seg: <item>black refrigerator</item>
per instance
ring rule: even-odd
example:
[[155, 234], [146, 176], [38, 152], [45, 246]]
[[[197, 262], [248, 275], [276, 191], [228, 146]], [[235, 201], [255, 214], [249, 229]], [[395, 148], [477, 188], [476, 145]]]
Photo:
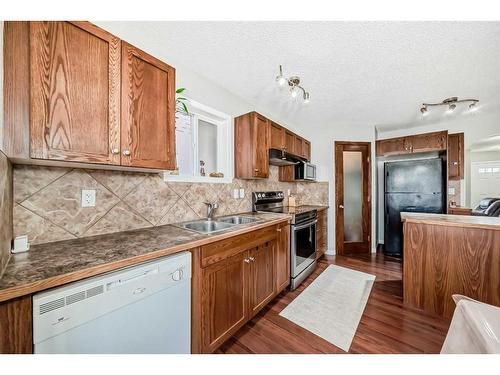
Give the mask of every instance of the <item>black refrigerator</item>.
[[384, 166], [385, 186], [385, 214], [384, 247], [385, 254], [393, 256], [403, 256], [403, 229], [400, 214], [402, 212], [445, 213], [446, 196], [445, 191], [446, 187], [445, 170], [443, 158], [391, 162], [386, 162]]

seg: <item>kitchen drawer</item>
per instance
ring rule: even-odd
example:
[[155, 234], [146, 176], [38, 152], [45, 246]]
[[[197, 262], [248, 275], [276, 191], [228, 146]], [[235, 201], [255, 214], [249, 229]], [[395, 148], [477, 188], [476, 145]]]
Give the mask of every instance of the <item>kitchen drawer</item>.
[[273, 240], [277, 238], [277, 226], [276, 225], [239, 235], [226, 239], [205, 245], [201, 247], [201, 266], [203, 268], [237, 254], [241, 252], [255, 247], [265, 242]]

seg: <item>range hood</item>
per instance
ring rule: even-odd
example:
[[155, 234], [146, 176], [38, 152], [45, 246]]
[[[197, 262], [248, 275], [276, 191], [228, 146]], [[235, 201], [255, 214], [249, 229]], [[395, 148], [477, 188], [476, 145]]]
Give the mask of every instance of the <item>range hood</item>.
[[270, 149], [269, 152], [269, 164], [279, 166], [294, 165], [302, 161], [302, 159], [294, 155], [292, 155], [282, 150], [274, 149]]

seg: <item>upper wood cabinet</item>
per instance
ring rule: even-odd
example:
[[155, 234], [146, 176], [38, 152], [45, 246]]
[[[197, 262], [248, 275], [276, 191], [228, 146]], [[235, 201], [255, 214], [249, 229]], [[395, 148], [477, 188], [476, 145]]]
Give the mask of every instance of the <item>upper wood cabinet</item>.
[[175, 169], [175, 69], [88, 22], [45, 21], [41, 22], [6, 22], [4, 24], [5, 77], [4, 114], [4, 150], [10, 158], [37, 163], [59, 165], [64, 162], [83, 167], [103, 165], [141, 169]]
[[269, 130], [270, 143], [269, 147], [275, 149], [284, 149], [285, 147], [285, 129], [279, 125], [272, 121], [270, 121]]
[[285, 130], [285, 151], [292, 154], [295, 154], [295, 140], [296, 138], [294, 133], [288, 130]]
[[125, 42], [122, 42], [122, 89], [121, 93], [122, 127], [121, 147], [122, 151], [122, 165], [138, 167], [165, 169], [175, 169], [175, 69], [170, 66]]
[[464, 178], [464, 133], [458, 133], [454, 134], [448, 134], [448, 178], [451, 180], [460, 180]]
[[244, 179], [267, 178], [269, 174], [269, 149], [275, 149], [282, 150], [290, 154], [301, 157], [309, 161], [311, 152], [311, 143], [280, 125], [270, 120], [256, 112], [250, 112], [235, 119], [235, 129], [234, 133], [235, 177]]
[[30, 154], [32, 158], [108, 164], [120, 164], [120, 156], [118, 152], [120, 143], [120, 40], [105, 31], [85, 22], [30, 22], [30, 29], [31, 87]]
[[255, 112], [251, 112], [235, 119], [235, 129], [234, 133], [235, 143], [234, 147], [235, 153], [235, 177], [243, 179], [263, 178], [267, 178], [269, 174], [268, 149], [269, 139], [268, 135], [269, 129], [268, 127], [270, 122], [267, 118]]
[[447, 131], [441, 131], [439, 132], [435, 132], [409, 136], [380, 140], [376, 140], [376, 156], [385, 156], [396, 155], [420, 152], [426, 152], [447, 150]]

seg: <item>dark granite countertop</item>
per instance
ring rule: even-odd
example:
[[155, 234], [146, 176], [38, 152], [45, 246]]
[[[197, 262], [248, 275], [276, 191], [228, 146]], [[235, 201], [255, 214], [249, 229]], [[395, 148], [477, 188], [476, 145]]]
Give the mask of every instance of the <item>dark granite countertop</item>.
[[28, 252], [12, 255], [0, 280], [0, 302], [110, 271], [140, 263], [163, 256], [186, 250], [212, 242], [271, 225], [290, 220], [290, 215], [269, 213], [243, 213], [239, 215], [256, 217], [258, 221], [247, 224], [238, 225], [224, 231], [211, 234], [202, 234], [170, 225], [149, 228], [56, 242], [37, 245], [32, 246]]

